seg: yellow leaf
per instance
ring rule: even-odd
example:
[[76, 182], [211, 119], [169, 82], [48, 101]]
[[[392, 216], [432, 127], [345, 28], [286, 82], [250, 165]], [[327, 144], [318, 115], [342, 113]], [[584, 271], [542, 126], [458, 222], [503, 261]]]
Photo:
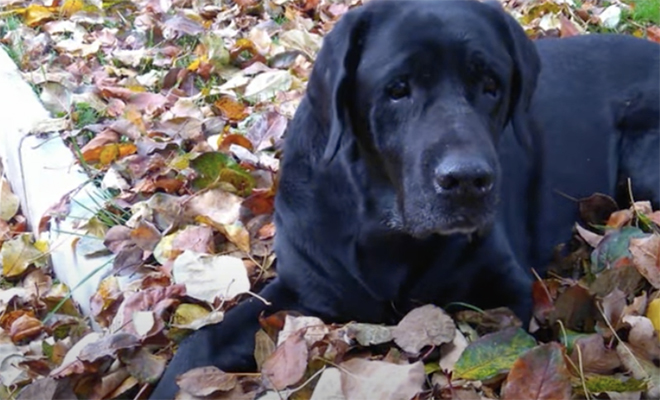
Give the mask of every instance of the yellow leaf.
[[210, 312], [205, 308], [199, 305], [185, 303], [178, 306], [172, 318], [172, 323], [176, 325], [188, 325], [199, 319], [206, 317]]
[[100, 146], [84, 151], [81, 155], [82, 159], [87, 163], [93, 163], [98, 161], [99, 159], [100, 154], [104, 147], [105, 146]]
[[120, 143], [118, 146], [119, 150], [119, 154], [118, 158], [122, 158], [135, 153], [137, 152], [137, 148], [134, 144], [130, 143]]
[[144, 86], [137, 84], [128, 84], [130, 85], [126, 85], [125, 88], [135, 93], [143, 93], [147, 91], [147, 90]]
[[137, 153], [137, 147], [131, 143], [119, 143], [121, 144], [112, 143], [101, 147], [99, 150], [98, 155], [96, 153], [92, 154], [92, 152], [82, 154], [87, 162], [99, 161], [100, 165], [108, 165], [117, 160], [131, 154]]
[[201, 59], [197, 58], [188, 65], [187, 69], [191, 71], [196, 71], [199, 67], [201, 63]]
[[35, 4], [31, 4], [26, 8], [25, 13], [24, 21], [28, 26], [33, 28], [46, 22], [50, 20], [54, 19], [55, 15], [59, 10], [55, 7], [46, 7], [41, 5]]
[[189, 167], [190, 163], [190, 159], [196, 154], [193, 153], [183, 153], [185, 154], [175, 156], [168, 164], [169, 167], [174, 169], [178, 171], [181, 171]]
[[245, 119], [248, 115], [247, 111], [247, 107], [241, 102], [235, 100], [231, 97], [227, 96], [224, 96], [219, 99], [213, 103], [213, 105], [223, 117], [233, 122], [237, 122]]
[[4, 277], [10, 278], [22, 275], [27, 269], [31, 265], [42, 262], [44, 254], [31, 243], [31, 234], [22, 234], [9, 241], [5, 241], [0, 251], [2, 258], [2, 272]]
[[9, 183], [3, 178], [0, 183], [0, 219], [5, 221], [9, 221], [18, 212], [19, 206], [19, 200], [17, 196], [12, 192]]
[[248, 254], [250, 253], [250, 238], [249, 233], [245, 227], [238, 222], [233, 224], [224, 224], [220, 230], [224, 234], [227, 239], [233, 243], [242, 251]]
[[649, 303], [647, 310], [646, 317], [650, 319], [656, 332], [660, 333], [660, 298], [657, 298]]
[[99, 162], [103, 165], [109, 165], [119, 157], [119, 144], [110, 144], [103, 147], [99, 155]]
[[61, 10], [62, 15], [68, 17], [79, 11], [81, 11], [85, 5], [85, 2], [82, 0], [65, 0], [61, 6]]
[[[77, 308], [70, 297], [70, 290], [64, 283], [58, 283], [53, 285], [49, 291], [43, 295], [43, 299], [46, 303], [49, 310], [54, 308], [57, 305], [61, 303], [57, 313], [75, 316], [79, 315]], [[60, 302], [66, 298], [65, 303]]]
[[49, 250], [49, 245], [48, 241], [44, 240], [37, 240], [36, 242], [35, 240], [34, 246], [36, 249], [43, 253], [47, 253]]

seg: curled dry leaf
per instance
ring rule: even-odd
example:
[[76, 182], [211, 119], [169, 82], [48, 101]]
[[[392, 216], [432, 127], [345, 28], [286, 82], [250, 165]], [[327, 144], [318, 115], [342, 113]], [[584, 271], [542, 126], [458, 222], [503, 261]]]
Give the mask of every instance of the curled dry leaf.
[[92, 344], [101, 339], [101, 334], [97, 332], [93, 332], [86, 335], [72, 346], [67, 353], [59, 367], [51, 372], [51, 376], [57, 378], [68, 376], [75, 373], [82, 373], [84, 370], [84, 363], [78, 358], [82, 351], [87, 345]]
[[[179, 284], [175, 284], [167, 287], [156, 286], [139, 291], [126, 296], [126, 298], [120, 306], [111, 325], [111, 330], [124, 332], [137, 335], [134, 324], [132, 323], [135, 312], [146, 311], [152, 311], [157, 315], [178, 304], [180, 298], [185, 295], [185, 287]], [[148, 330], [149, 335], [155, 334], [164, 328], [164, 321], [160, 318], [156, 318], [154, 321], [155, 326]]]
[[568, 288], [559, 295], [555, 303], [555, 308], [550, 317], [552, 322], [559, 320], [563, 321], [567, 329], [578, 331], [587, 330], [594, 326], [597, 313], [593, 295], [590, 294], [588, 290], [580, 285], [576, 284]]
[[370, 399], [389, 400], [410, 399], [421, 390], [426, 377], [424, 371], [424, 367], [421, 362], [405, 365], [398, 365], [380, 361], [371, 361], [355, 358], [340, 364], [342, 391], [346, 400], [359, 400]]
[[228, 391], [233, 389], [237, 383], [236, 375], [226, 373], [213, 366], [207, 366], [190, 370], [179, 376], [176, 380], [177, 385], [184, 391], [194, 396], [201, 397], [208, 396], [218, 391]]
[[638, 316], [628, 315], [623, 318], [623, 321], [631, 326], [627, 342], [648, 360], [655, 362], [660, 359], [660, 341], [657, 332], [656, 332], [650, 319], [642, 316]]
[[307, 344], [304, 338], [304, 333], [301, 331], [288, 337], [263, 364], [262, 372], [262, 377], [265, 387], [277, 390], [282, 390], [291, 385], [295, 384], [301, 380], [307, 367], [308, 357], [308, 351]]
[[9, 333], [13, 343], [19, 343], [37, 336], [43, 331], [43, 326], [40, 320], [37, 319], [28, 315], [23, 315], [12, 322]]
[[605, 339], [599, 334], [595, 333], [587, 336], [578, 338], [575, 342], [570, 357], [576, 365], [581, 365], [584, 373], [609, 374], [621, 366], [621, 362], [614, 348], [607, 348], [605, 345]]
[[632, 255], [634, 264], [638, 270], [656, 289], [660, 289], [660, 235], [655, 234], [640, 238], [634, 238], [630, 239], [630, 251]]
[[603, 238], [603, 236], [595, 233], [584, 228], [579, 224], [575, 223], [575, 227], [579, 235], [592, 247], [596, 248]]
[[520, 357], [514, 363], [503, 387], [502, 393], [502, 399], [570, 399], [572, 394], [571, 377], [564, 360], [564, 349], [560, 344], [553, 342], [536, 347]]
[[624, 292], [617, 288], [616, 288], [601, 300], [603, 301], [601, 302], [604, 316], [616, 329], [619, 325], [625, 307], [627, 303], [626, 296]]
[[415, 309], [407, 314], [392, 331], [392, 335], [396, 344], [401, 347], [404, 351], [411, 353], [418, 353], [424, 346], [435, 346], [450, 342], [453, 340], [456, 330], [454, 322], [441, 308], [430, 304]]
[[618, 229], [624, 226], [628, 223], [633, 220], [634, 214], [630, 208], [625, 210], [620, 210], [615, 212], [611, 214], [608, 220], [606, 225], [611, 228], [615, 228]]
[[393, 340], [392, 333], [392, 327], [363, 323], [351, 322], [344, 327], [350, 337], [354, 337], [360, 345], [367, 346], [376, 345], [389, 342], [389, 341]]
[[323, 322], [319, 317], [299, 316], [286, 315], [283, 329], [280, 332], [278, 336], [278, 344], [281, 344], [291, 336], [302, 332], [303, 336], [307, 343], [308, 347], [310, 347], [318, 341], [322, 340], [329, 331], [328, 327]]
[[246, 269], [242, 260], [237, 257], [201, 254], [186, 250], [177, 257], [173, 264], [172, 272], [175, 282], [185, 285], [187, 295], [197, 299], [212, 303], [216, 297], [223, 299], [231, 299], [240, 294], [249, 291], [250, 285]]
[[588, 197], [580, 199], [578, 202], [579, 211], [581, 219], [588, 224], [599, 225], [605, 224], [611, 214], [619, 209], [615, 200], [609, 196], [599, 193], [595, 193]]
[[137, 337], [128, 333], [120, 332], [113, 334], [107, 335], [96, 341], [86, 344], [81, 350], [77, 357], [78, 359], [83, 361], [92, 362], [104, 357], [109, 357], [116, 358], [119, 351], [123, 349], [131, 349], [139, 346], [140, 342]]
[[466, 349], [469, 343], [461, 331], [456, 330], [456, 334], [452, 342], [442, 346], [440, 350], [441, 352], [441, 357], [439, 363], [441, 370], [448, 372], [452, 372], [456, 363], [465, 349]]

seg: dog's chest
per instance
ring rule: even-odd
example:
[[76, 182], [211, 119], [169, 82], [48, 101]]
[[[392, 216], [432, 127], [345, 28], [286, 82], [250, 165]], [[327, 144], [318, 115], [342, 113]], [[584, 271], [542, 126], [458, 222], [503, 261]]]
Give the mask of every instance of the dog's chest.
[[377, 299], [390, 304], [399, 312], [405, 312], [410, 309], [425, 304], [432, 303], [442, 306], [453, 301], [465, 300], [469, 291], [471, 280], [470, 273], [460, 266], [464, 263], [470, 246], [459, 239], [455, 240], [446, 238], [431, 238], [423, 240], [389, 235], [363, 242], [358, 245], [358, 263], [362, 280]]

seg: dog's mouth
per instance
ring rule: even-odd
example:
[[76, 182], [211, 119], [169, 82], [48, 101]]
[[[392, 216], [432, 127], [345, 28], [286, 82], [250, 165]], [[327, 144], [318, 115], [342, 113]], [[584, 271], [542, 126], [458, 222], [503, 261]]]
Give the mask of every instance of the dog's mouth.
[[492, 223], [494, 215], [491, 213], [480, 213], [474, 214], [460, 213], [460, 212], [448, 216], [442, 224], [436, 228], [436, 233], [444, 235], [459, 234], [471, 234], [486, 227]]
[[402, 214], [403, 230], [415, 237], [422, 238], [435, 234], [443, 235], [464, 234], [471, 234], [484, 229], [491, 225], [495, 217], [495, 201], [481, 201], [477, 204], [473, 203], [468, 206], [464, 205], [442, 204], [445, 202], [437, 202], [434, 204], [426, 203], [418, 207], [404, 207]]

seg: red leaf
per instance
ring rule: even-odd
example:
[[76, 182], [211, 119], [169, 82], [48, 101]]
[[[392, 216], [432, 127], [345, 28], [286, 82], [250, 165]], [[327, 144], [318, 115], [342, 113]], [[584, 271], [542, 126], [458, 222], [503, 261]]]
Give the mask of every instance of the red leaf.
[[536, 347], [522, 356], [514, 363], [503, 387], [502, 399], [571, 399], [571, 386], [570, 375], [564, 360], [564, 350], [562, 346], [554, 342]]

